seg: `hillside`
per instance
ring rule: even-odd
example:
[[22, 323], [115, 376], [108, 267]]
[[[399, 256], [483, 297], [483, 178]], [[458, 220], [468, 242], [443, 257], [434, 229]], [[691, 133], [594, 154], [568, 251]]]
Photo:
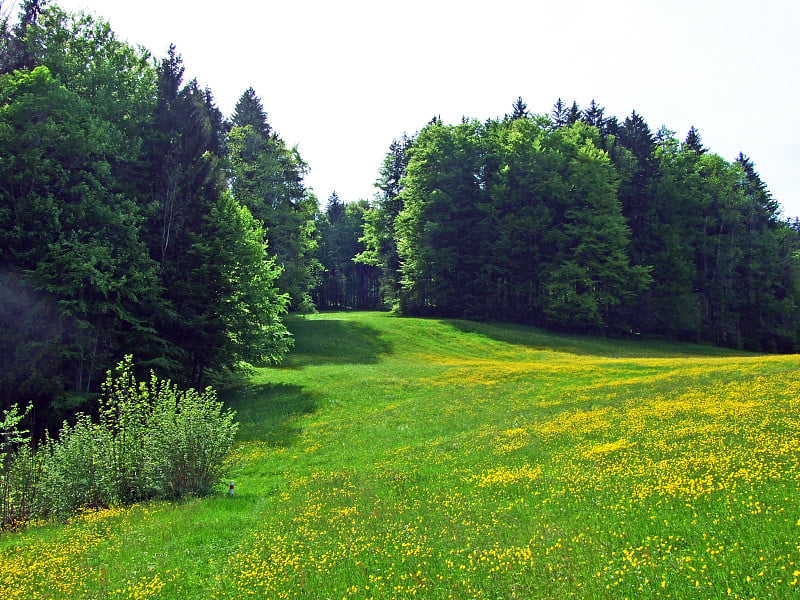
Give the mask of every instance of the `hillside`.
[[204, 500], [151, 504], [86, 514], [65, 525], [47, 525], [0, 537], [0, 588], [3, 598], [290, 598], [786, 598], [795, 594], [800, 574], [799, 468], [800, 357], [748, 355], [715, 348], [655, 342], [629, 342], [551, 334], [525, 327], [400, 318], [380, 313], [332, 313], [288, 320], [297, 346], [281, 368], [257, 370], [248, 380], [221, 392], [241, 421], [240, 439], [229, 468], [236, 491]]

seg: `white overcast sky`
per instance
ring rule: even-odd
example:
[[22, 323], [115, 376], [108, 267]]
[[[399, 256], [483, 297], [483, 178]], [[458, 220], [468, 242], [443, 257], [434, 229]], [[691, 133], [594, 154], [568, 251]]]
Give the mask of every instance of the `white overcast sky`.
[[458, 123], [463, 115], [483, 120], [508, 114], [515, 99], [520, 95], [533, 113], [548, 113], [558, 97], [584, 107], [593, 99], [622, 120], [635, 109], [655, 132], [663, 123], [682, 140], [694, 124], [707, 147], [732, 162], [741, 150], [752, 159], [787, 217], [800, 216], [800, 40], [800, 3], [795, 0], [592, 0], [553, 1], [469, 0], [282, 0], [54, 0], [67, 11], [87, 10], [108, 20], [119, 38], [144, 46], [161, 58], [172, 41], [183, 57], [187, 75], [212, 90], [222, 111], [229, 117], [241, 92], [252, 86], [262, 100], [271, 124], [289, 145], [296, 145], [311, 169], [306, 181], [323, 204], [334, 189], [343, 201], [373, 198], [379, 166], [393, 139], [419, 130], [436, 114], [447, 123]]

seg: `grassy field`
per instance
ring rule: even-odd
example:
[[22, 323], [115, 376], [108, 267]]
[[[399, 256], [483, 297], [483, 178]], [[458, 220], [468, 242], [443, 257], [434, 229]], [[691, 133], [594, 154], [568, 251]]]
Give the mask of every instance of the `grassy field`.
[[156, 503], [83, 514], [66, 525], [44, 525], [0, 537], [0, 599], [71, 598], [281, 598], [324, 599], [753, 598], [800, 598], [800, 356], [751, 356], [712, 348], [652, 342], [634, 343], [548, 334], [528, 328], [394, 317], [376, 313], [336, 313], [289, 320], [298, 344], [282, 368], [259, 370], [244, 383], [221, 392], [241, 421], [240, 440], [229, 465], [236, 492], [182, 503]]

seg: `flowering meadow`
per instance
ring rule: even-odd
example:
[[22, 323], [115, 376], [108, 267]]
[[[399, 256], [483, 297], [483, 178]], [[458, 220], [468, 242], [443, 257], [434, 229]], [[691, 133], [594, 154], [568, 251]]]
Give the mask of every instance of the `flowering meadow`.
[[[749, 355], [713, 348], [645, 341], [629, 342], [555, 335], [528, 328], [394, 317], [377, 313], [333, 313], [289, 320], [298, 347], [282, 368], [260, 370], [220, 393], [241, 421], [239, 440], [229, 460], [229, 474], [215, 497], [173, 503], [160, 502], [79, 514], [67, 523], [31, 524], [25, 530], [0, 534], [0, 598], [233, 598], [364, 599], [697, 598], [782, 599], [800, 596], [800, 357]], [[229, 480], [235, 480], [234, 495], [227, 494]]]

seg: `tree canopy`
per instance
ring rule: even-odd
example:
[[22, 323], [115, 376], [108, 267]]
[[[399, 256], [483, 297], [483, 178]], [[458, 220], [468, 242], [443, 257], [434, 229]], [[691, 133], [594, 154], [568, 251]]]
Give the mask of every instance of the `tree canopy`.
[[752, 349], [795, 350], [800, 342], [799, 227], [781, 220], [778, 207], [750, 159], [741, 154], [732, 164], [703, 146], [698, 130], [692, 126], [683, 144], [664, 126], [654, 134], [642, 116], [634, 111], [621, 122], [593, 100], [585, 111], [558, 98], [549, 116], [531, 115], [520, 97], [506, 118], [447, 125], [435, 118], [402, 147], [395, 141], [386, 157], [376, 200], [365, 217], [364, 250], [356, 259], [383, 268], [383, 301], [408, 313], [516, 321], [563, 329], [621, 334], [653, 334]]
[[[183, 82], [183, 61], [174, 46], [160, 61], [118, 40], [108, 24], [85, 15], [70, 15], [41, 1], [26, 3], [16, 27], [4, 21], [0, 43], [0, 286], [0, 410], [18, 401], [33, 400], [42, 420], [55, 421], [99, 389], [104, 373], [124, 355], [134, 353], [140, 366], [195, 386], [247, 364], [278, 361], [292, 342], [281, 320], [292, 290], [278, 287], [278, 277], [289, 270], [270, 255], [267, 228], [276, 226], [251, 212], [267, 202], [229, 189], [230, 140], [236, 139], [208, 91], [195, 81]], [[302, 184], [303, 162], [273, 134], [265, 143], [278, 148], [270, 184], [297, 206], [310, 203]], [[284, 226], [292, 231], [298, 221]]]
[[800, 345], [800, 226], [782, 221], [778, 204], [750, 158], [742, 153], [731, 163], [705, 147], [694, 125], [681, 143], [665, 125], [654, 132], [637, 111], [619, 121], [594, 100], [585, 108], [559, 98], [548, 115], [533, 114], [520, 96], [506, 117], [448, 125], [436, 116], [418, 133], [393, 140], [379, 170], [375, 198], [346, 202], [333, 193], [323, 211], [304, 181], [309, 166], [270, 124], [264, 104], [253, 88], [246, 88], [228, 121], [216, 105], [212, 91], [184, 78], [183, 59], [174, 45], [161, 59], [117, 39], [110, 25], [90, 16], [69, 14], [43, 0], [24, 0], [16, 24], [0, 13], [0, 410], [30, 399], [45, 421], [55, 422], [97, 392], [106, 370], [130, 353], [141, 367], [195, 386], [252, 364], [276, 363], [292, 344], [280, 316], [289, 309], [390, 307], [404, 313], [514, 321], [568, 330], [620, 335], [656, 335], [754, 349], [791, 351]]

